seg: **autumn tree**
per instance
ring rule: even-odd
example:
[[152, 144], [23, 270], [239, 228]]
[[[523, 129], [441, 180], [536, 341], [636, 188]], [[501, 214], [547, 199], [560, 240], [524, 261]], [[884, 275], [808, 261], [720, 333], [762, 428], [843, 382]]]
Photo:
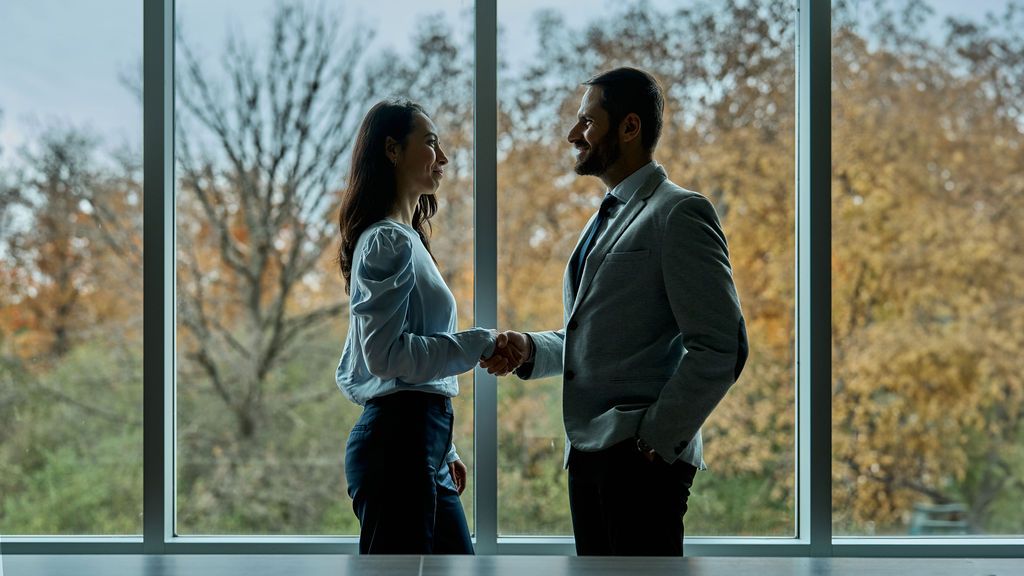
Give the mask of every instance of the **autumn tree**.
[[[32, 145], [23, 147], [10, 176], [0, 181], [2, 231], [0, 253], [0, 410], [0, 459], [3, 463], [0, 508], [5, 531], [30, 534], [94, 533], [98, 530], [114, 533], [135, 533], [141, 499], [141, 172], [130, 154], [101, 151], [101, 141], [75, 126], [53, 126], [44, 130]], [[104, 484], [99, 478], [116, 478]]]
[[[14, 223], [14, 210], [18, 197], [16, 188], [11, 184], [6, 166], [1, 162], [5, 160], [3, 156], [4, 150], [0, 145], [0, 243], [6, 243], [6, 238]], [[0, 308], [6, 309], [9, 302], [9, 295], [13, 294], [13, 283], [10, 271], [6, 265], [0, 268]], [[4, 339], [4, 332], [0, 330], [0, 354], [6, 353], [3, 347]], [[4, 109], [0, 108], [0, 126], [2, 126]]]
[[834, 385], [833, 494], [840, 531], [889, 533], [906, 529], [914, 503], [963, 503], [972, 532], [1019, 532], [1022, 456], [1021, 402], [1024, 392], [1017, 352], [1024, 344], [1020, 293], [1024, 295], [1024, 260], [1021, 256], [1024, 147], [1020, 116], [1024, 99], [1018, 80], [1024, 61], [1021, 4], [1011, 2], [1002, 18], [946, 20], [945, 37], [930, 37], [923, 26], [932, 13], [923, 2], [842, 2], [837, 8], [834, 30], [833, 171], [833, 363]]
[[76, 325], [83, 322], [78, 304], [83, 292], [89, 289], [92, 260], [90, 256], [89, 241], [82, 232], [88, 217], [83, 208], [97, 177], [91, 170], [95, 144], [81, 131], [44, 133], [37, 153], [26, 152], [26, 163], [33, 168], [14, 196], [16, 203], [32, 216], [31, 225], [22, 227], [21, 231], [8, 234], [5, 239], [10, 271], [19, 273], [24, 292], [20, 305], [30, 315], [34, 324], [40, 328], [37, 332], [45, 341], [39, 343], [35, 353], [59, 358], [69, 351]]

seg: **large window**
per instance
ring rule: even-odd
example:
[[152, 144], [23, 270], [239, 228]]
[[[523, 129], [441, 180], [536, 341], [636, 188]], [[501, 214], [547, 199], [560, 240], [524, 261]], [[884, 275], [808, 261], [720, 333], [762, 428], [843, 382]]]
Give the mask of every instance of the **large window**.
[[[169, 0], [78, 2], [0, 0], [0, 529], [5, 553], [354, 552], [358, 529], [345, 488], [344, 445], [360, 409], [338, 393], [333, 376], [347, 330], [348, 302], [336, 263], [336, 214], [356, 127], [371, 103], [388, 96], [411, 97], [429, 110], [451, 160], [433, 221], [432, 248], [458, 303], [460, 329], [496, 317], [496, 328], [540, 330], [560, 327], [562, 270], [578, 234], [604, 192], [598, 180], [574, 175], [567, 136], [588, 76], [617, 65], [635, 65], [652, 71], [667, 90], [665, 130], [655, 156], [676, 183], [710, 197], [723, 220], [752, 347], [748, 367], [705, 426], [707, 471], [697, 475], [687, 514], [687, 554], [1019, 556], [1024, 528], [1024, 376], [1024, 244], [1024, 0], [630, 0], [625, 3], [555, 0], [357, 0]], [[572, 553], [563, 448], [561, 382], [502, 378], [461, 376], [454, 439], [472, 474], [464, 501], [479, 553]], [[143, 206], [142, 102], [145, 106], [147, 199]]]
[[1024, 391], [1020, 353], [1024, 345], [1024, 179], [1024, 94], [1021, 90], [1021, 53], [1024, 12], [1020, 3], [1001, 0], [969, 3], [934, 0], [922, 2], [835, 2], [833, 17], [833, 452], [833, 533], [859, 536], [1002, 535], [1024, 533], [1024, 422], [1021, 409]]
[[[795, 365], [793, 355], [795, 340], [795, 45], [797, 17], [796, 3], [641, 2], [499, 2], [499, 132], [498, 136], [499, 280], [499, 325], [528, 331], [561, 328], [563, 270], [580, 232], [606, 191], [598, 179], [574, 175], [572, 148], [565, 138], [575, 120], [583, 89], [580, 84], [595, 73], [625, 64], [649, 69], [663, 85], [667, 94], [665, 128], [654, 157], [677, 184], [703, 193], [715, 203], [730, 242], [733, 267], [750, 334], [752, 355], [741, 379], [715, 411], [704, 430], [708, 470], [697, 475], [687, 514], [687, 535], [795, 535]], [[499, 530], [500, 534], [572, 534], [563, 461], [562, 388], [560, 377], [526, 383], [508, 377], [499, 383]]]
[[0, 535], [133, 535], [142, 533], [142, 108], [141, 104], [142, 3], [111, 0], [101, 14], [89, 3], [45, 2], [0, 2]]
[[[434, 220], [432, 246], [442, 272], [456, 296], [463, 329], [472, 322], [472, 9], [465, 2], [396, 5], [365, 2], [207, 2], [180, 0], [175, 4], [178, 17], [176, 107], [176, 301], [177, 305], [176, 460], [176, 532], [182, 535], [251, 534], [358, 534], [358, 525], [346, 493], [343, 458], [346, 438], [361, 409], [341, 396], [333, 377], [347, 331], [348, 303], [335, 259], [338, 247], [336, 213], [358, 122], [375, 101], [392, 95], [422, 102], [436, 124], [451, 163], [438, 195], [439, 211]], [[471, 471], [473, 453], [473, 382], [471, 373], [460, 380], [455, 443]], [[472, 478], [463, 502], [472, 503]]]

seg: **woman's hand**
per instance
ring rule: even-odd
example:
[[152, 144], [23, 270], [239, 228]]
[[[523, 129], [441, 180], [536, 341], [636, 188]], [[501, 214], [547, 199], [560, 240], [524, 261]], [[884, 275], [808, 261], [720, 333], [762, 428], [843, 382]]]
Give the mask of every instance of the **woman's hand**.
[[495, 345], [495, 350], [491, 357], [480, 360], [480, 366], [492, 374], [500, 376], [505, 376], [516, 369], [529, 358], [532, 352], [532, 342], [525, 334], [513, 331], [506, 331], [498, 334]]
[[465, 464], [460, 460], [456, 460], [448, 464], [452, 478], [460, 496], [462, 495], [467, 485], [468, 475], [468, 470]]

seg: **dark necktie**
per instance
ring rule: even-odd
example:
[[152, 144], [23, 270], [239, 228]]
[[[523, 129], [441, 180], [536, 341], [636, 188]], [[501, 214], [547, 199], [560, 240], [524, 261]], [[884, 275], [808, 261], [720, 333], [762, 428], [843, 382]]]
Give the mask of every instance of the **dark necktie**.
[[574, 262], [573, 279], [574, 292], [578, 292], [584, 269], [586, 260], [596, 240], [596, 236], [603, 222], [609, 214], [611, 209], [619, 202], [618, 198], [609, 193], [607, 193], [602, 202], [596, 217], [586, 236], [580, 249], [578, 257]]

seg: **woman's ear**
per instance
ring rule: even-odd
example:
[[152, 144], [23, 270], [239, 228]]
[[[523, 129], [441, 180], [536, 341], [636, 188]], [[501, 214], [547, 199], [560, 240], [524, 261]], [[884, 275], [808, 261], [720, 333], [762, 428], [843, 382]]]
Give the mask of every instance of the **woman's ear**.
[[393, 166], [397, 166], [397, 161], [399, 149], [398, 143], [393, 137], [387, 136], [385, 142], [385, 154], [388, 160]]

